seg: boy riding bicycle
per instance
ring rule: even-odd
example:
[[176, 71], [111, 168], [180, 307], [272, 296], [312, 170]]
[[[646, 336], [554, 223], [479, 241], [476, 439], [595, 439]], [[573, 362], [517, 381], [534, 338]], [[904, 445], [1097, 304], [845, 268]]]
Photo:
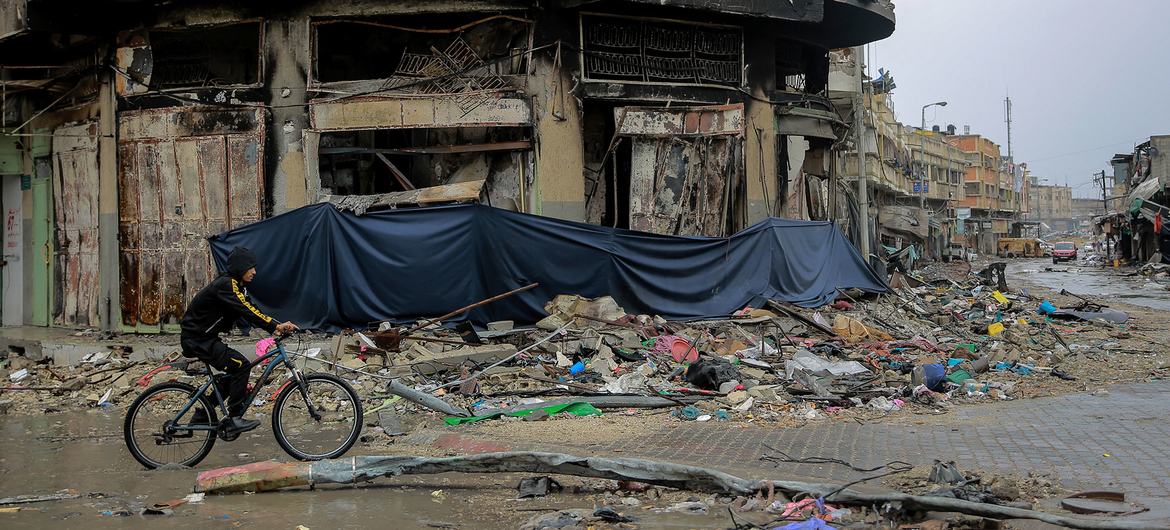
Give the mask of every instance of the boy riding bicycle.
[[[182, 320], [180, 343], [184, 356], [197, 358], [208, 365], [226, 373], [219, 391], [225, 395], [230, 417], [224, 420], [223, 428], [226, 433], [242, 433], [256, 428], [260, 422], [255, 420], [246, 420], [241, 417], [246, 406], [247, 385], [251, 368], [249, 360], [242, 354], [226, 345], [218, 335], [229, 330], [241, 318], [270, 333], [287, 333], [299, 328], [291, 322], [276, 323], [273, 318], [259, 311], [251, 302], [244, 285], [252, 281], [256, 273], [257, 259], [247, 248], [236, 246], [229, 255], [227, 269], [196, 294], [189, 304]], [[207, 421], [206, 412], [199, 408], [195, 413], [194, 422]]]

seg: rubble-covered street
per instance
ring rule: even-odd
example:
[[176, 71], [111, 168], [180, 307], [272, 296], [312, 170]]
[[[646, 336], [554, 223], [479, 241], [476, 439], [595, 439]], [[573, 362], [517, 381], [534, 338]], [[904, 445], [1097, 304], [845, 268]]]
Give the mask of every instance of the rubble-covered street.
[[[892, 294], [865, 297], [844, 292], [833, 304], [811, 311], [777, 303], [720, 321], [673, 323], [647, 315], [629, 315], [611, 301], [564, 296], [548, 303], [549, 316], [531, 329], [509, 329], [503, 322], [476, 337], [430, 326], [406, 337], [402, 353], [385, 355], [391, 331], [320, 339], [299, 362], [344, 375], [365, 396], [366, 427], [353, 455], [441, 455], [527, 450], [652, 459], [705, 466], [752, 478], [802, 477], [843, 483], [889, 472], [860, 486], [927, 494], [950, 486], [930, 480], [932, 461], [953, 462], [960, 475], [983, 479], [956, 491], [956, 497], [1051, 510], [1077, 490], [1117, 489], [1158, 517], [1169, 484], [1162, 483], [1170, 458], [1156, 441], [1164, 437], [1167, 357], [1147, 345], [1170, 341], [1153, 308], [1085, 296], [1129, 316], [1121, 323], [1041, 313], [1045, 300], [1057, 308], [1083, 305], [1084, 301], [1032, 282], [1043, 262], [1017, 261], [1009, 265], [1005, 290], [969, 271], [968, 263], [937, 264], [896, 280]], [[94, 353], [72, 366], [36, 363], [11, 353], [0, 373], [7, 382], [0, 399], [5, 415], [3, 441], [4, 496], [74, 489], [80, 498], [12, 506], [39, 514], [32, 521], [127, 514], [136, 522], [145, 506], [185, 496], [193, 473], [179, 470], [139, 471], [119, 444], [122, 411], [146, 381], [192, 378], [177, 370], [156, 371], [160, 364], [90, 338]], [[423, 527], [435, 521], [483, 519], [482, 528], [514, 528], [528, 518], [528, 509], [612, 506], [650, 527], [719, 525], [735, 495], [689, 495], [653, 487], [651, 493], [621, 490], [616, 483], [578, 478], [560, 479], [568, 492], [537, 500], [515, 501], [512, 489], [524, 475], [443, 475], [379, 482], [374, 492], [390, 486], [407, 492], [393, 506]], [[338, 503], [362, 503], [369, 490], [356, 497], [325, 492], [303, 503], [304, 493], [253, 497], [280, 510], [290, 525], [307, 524]], [[255, 461], [278, 456], [266, 427], [216, 451], [201, 469]], [[186, 520], [223, 518], [245, 524], [257, 508], [215, 495], [195, 504], [166, 508]], [[460, 414], [442, 413], [393, 395], [386, 386], [391, 378], [413, 390], [438, 397]], [[1054, 268], [1067, 285], [1089, 286], [1103, 272], [1074, 265]], [[689, 520], [660, 510], [684, 501], [705, 503], [706, 519]], [[763, 505], [736, 513], [746, 519], [779, 513]], [[138, 478], [159, 476], [171, 489], [141, 488]], [[69, 463], [82, 459], [105, 463], [75, 475]], [[11, 481], [36, 466], [40, 473], [34, 482]], [[853, 511], [839, 521], [865, 521], [864, 511]], [[257, 417], [272, 405], [260, 398]]]
[[1157, 53], [1170, 47], [1165, 0], [583, 0], [152, 0], [0, 0], [0, 457], [0, 527], [575, 530], [659, 529], [804, 530], [1170, 529], [1170, 327], [1170, 133], [1170, 99], [1151, 96], [1170, 82]]

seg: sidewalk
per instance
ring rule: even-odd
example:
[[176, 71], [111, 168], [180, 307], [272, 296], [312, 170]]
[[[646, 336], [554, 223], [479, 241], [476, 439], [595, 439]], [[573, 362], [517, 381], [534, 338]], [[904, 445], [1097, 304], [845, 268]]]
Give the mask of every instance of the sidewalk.
[[[934, 460], [955, 461], [961, 469], [978, 469], [1007, 474], [1047, 473], [1069, 490], [1117, 490], [1153, 509], [1140, 518], [1170, 522], [1170, 447], [1164, 443], [1170, 435], [1170, 381], [1111, 386], [1107, 394], [1080, 393], [959, 408], [939, 421], [876, 423], [831, 422], [795, 428], [735, 427], [725, 423], [675, 422], [641, 435], [599, 444], [569, 439], [557, 444], [536, 444], [499, 435], [495, 429], [489, 437], [467, 428], [437, 428], [416, 432], [399, 440], [401, 444], [425, 446], [455, 454], [512, 450], [542, 450], [601, 456], [649, 458], [710, 467], [751, 478], [791, 476], [843, 483], [880, 473], [861, 473], [837, 464], [783, 464], [779, 468], [758, 458], [773, 453], [765, 444], [799, 459], [813, 456], [841, 459], [859, 467], [876, 467], [898, 459], [916, 465], [930, 465]], [[881, 486], [875, 480], [868, 486]]]

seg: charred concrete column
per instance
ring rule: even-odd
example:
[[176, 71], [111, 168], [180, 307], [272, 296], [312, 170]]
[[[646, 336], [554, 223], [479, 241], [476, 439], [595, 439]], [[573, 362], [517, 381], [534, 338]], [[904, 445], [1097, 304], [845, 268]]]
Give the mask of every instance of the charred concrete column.
[[119, 220], [116, 99], [113, 83], [113, 72], [108, 69], [102, 72], [99, 94], [98, 188], [98, 261], [99, 287], [98, 317], [102, 330], [115, 331], [120, 327], [121, 315], [119, 293], [120, 270], [118, 230]]
[[535, 206], [533, 213], [569, 220], [584, 221], [585, 214], [584, 150], [581, 113], [577, 98], [570, 92], [574, 84], [571, 73], [575, 55], [563, 47], [558, 62], [556, 50], [537, 52], [532, 57], [533, 62], [528, 91], [531, 101], [533, 115], [536, 161], [533, 188], [529, 193]]
[[747, 183], [747, 211], [749, 224], [757, 222], [774, 214], [778, 198], [777, 163], [777, 146], [774, 111], [769, 96], [776, 85], [775, 68], [775, 36], [766, 25], [757, 24], [745, 28], [745, 58], [748, 69], [747, 81], [751, 97], [745, 97], [745, 111], [746, 117], [744, 155]]
[[271, 107], [265, 148], [268, 191], [273, 215], [314, 202], [317, 197], [310, 197], [308, 191], [317, 187], [306, 182], [305, 153], [302, 137], [303, 129], [309, 125], [306, 103], [307, 73], [310, 66], [310, 34], [308, 18], [297, 18], [266, 21], [264, 30], [265, 78]]

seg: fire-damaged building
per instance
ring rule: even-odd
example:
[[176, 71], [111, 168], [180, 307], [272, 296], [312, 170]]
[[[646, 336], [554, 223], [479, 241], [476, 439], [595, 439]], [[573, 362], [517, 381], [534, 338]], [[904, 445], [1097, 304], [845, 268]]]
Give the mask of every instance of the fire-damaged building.
[[845, 139], [846, 122], [826, 96], [829, 50], [872, 42], [892, 34], [895, 14], [889, 0], [350, 0], [266, 2], [91, 0], [5, 0], [0, 3], [0, 101], [3, 110], [0, 160], [6, 216], [2, 323], [145, 332], [176, 330], [187, 300], [214, 275], [206, 237], [322, 200], [350, 209], [471, 201], [520, 212], [663, 234], [725, 236], [769, 216], [824, 219], [833, 148]]

